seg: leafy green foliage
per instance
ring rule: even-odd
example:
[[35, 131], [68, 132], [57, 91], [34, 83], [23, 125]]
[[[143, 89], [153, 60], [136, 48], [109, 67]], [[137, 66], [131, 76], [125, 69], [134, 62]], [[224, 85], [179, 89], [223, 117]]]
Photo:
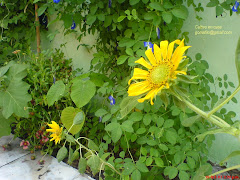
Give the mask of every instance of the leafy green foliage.
[[59, 81], [58, 81], [54, 84], [52, 85], [47, 94], [47, 97], [48, 105], [51, 106], [53, 105], [55, 101], [57, 101], [62, 97], [65, 90], [65, 86], [62, 80], [61, 80]]
[[8, 119], [5, 118], [2, 114], [2, 112], [0, 112], [0, 137], [10, 135], [11, 131], [10, 124], [14, 122], [15, 120], [12, 116]]

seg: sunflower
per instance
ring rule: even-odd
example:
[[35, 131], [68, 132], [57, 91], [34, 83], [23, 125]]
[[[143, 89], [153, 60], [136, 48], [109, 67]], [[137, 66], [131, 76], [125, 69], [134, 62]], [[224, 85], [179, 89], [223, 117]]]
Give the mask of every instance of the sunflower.
[[[145, 54], [149, 60], [149, 63], [142, 57], [138, 60], [134, 62], [140, 64], [149, 70], [148, 71], [138, 68], [134, 68], [133, 77], [129, 80], [129, 84], [128, 95], [131, 96], [136, 96], [147, 93], [146, 96], [137, 101], [141, 103], [148, 99], [152, 100], [151, 101], [151, 105], [153, 105], [153, 98], [163, 89], [168, 89], [171, 84], [171, 82], [177, 79], [177, 74], [182, 74], [186, 75], [186, 70], [179, 70], [178, 68], [179, 64], [184, 57], [185, 59], [184, 53], [190, 46], [184, 46], [184, 40], [180, 41], [181, 40], [175, 40], [169, 44], [166, 40], [160, 42], [160, 48], [154, 43], [154, 53], [151, 48], [145, 51]], [[130, 85], [132, 80], [142, 80], [142, 81], [134, 83]], [[178, 43], [178, 47], [174, 50], [174, 45]]]
[[61, 139], [62, 133], [63, 128], [62, 127], [60, 128], [58, 124], [54, 121], [52, 121], [52, 124], [49, 124], [47, 125], [53, 129], [49, 129], [45, 130], [48, 132], [52, 132], [53, 133], [49, 136], [53, 138], [49, 141], [51, 141], [55, 140], [55, 144], [59, 143]]

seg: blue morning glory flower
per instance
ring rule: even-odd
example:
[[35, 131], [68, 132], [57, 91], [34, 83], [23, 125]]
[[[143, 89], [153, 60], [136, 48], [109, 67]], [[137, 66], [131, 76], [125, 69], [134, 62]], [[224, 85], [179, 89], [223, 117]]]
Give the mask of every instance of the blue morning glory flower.
[[239, 2], [237, 1], [235, 1], [235, 3], [233, 7], [232, 6], [232, 11], [235, 12], [239, 11], [237, 9], [239, 5]]
[[111, 8], [112, 4], [112, 0], [109, 0], [108, 3], [108, 7]]
[[53, 0], [54, 3], [58, 3], [62, 0]]
[[156, 29], [156, 30], [158, 38], [159, 40], [160, 38], [160, 30], [158, 26]]
[[76, 28], [76, 23], [73, 21], [71, 28], [72, 30]]
[[144, 42], [144, 47], [147, 47], [147, 49], [152, 48], [152, 52], [154, 53], [154, 51], [153, 44], [150, 42]]
[[110, 101], [110, 105], [115, 105], [116, 101], [115, 103], [115, 100], [111, 94], [108, 98]]

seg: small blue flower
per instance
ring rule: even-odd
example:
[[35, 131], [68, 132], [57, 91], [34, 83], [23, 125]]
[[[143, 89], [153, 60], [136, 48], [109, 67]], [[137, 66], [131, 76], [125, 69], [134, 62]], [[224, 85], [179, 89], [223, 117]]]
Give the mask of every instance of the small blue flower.
[[147, 49], [151, 48], [153, 53], [154, 53], [154, 48], [153, 47], [154, 45], [150, 42], [144, 42], [144, 47], [147, 47]]
[[102, 117], [99, 117], [99, 122], [102, 122]]
[[156, 34], [157, 32], [158, 39], [160, 39], [160, 30], [158, 26], [156, 29]]
[[109, 0], [108, 3], [108, 7], [111, 8], [112, 4], [112, 0]]
[[111, 94], [108, 98], [110, 101], [110, 105], [115, 105], [116, 101], [115, 103], [115, 100]]
[[232, 6], [232, 11], [235, 12], [239, 11], [237, 9], [239, 5], [239, 2], [237, 1], [235, 1], [235, 3], [233, 7]]
[[56, 80], [55, 76], [53, 76], [53, 84], [55, 84]]
[[53, 0], [54, 3], [58, 3], [62, 0]]
[[72, 30], [76, 28], [76, 23], [73, 21], [71, 28]]

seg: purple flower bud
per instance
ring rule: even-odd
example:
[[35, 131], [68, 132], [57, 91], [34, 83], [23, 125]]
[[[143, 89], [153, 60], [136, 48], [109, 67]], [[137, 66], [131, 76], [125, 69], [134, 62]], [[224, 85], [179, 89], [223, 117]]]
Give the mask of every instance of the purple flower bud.
[[157, 32], [158, 39], [160, 39], [160, 30], [158, 26], [156, 29], [156, 34]]
[[54, 3], [58, 3], [62, 0], [53, 0]]
[[72, 30], [76, 28], [76, 24], [73, 20], [71, 28]]
[[115, 105], [116, 101], [115, 103], [115, 100], [111, 94], [108, 98], [110, 101], [110, 105]]
[[233, 7], [232, 6], [232, 11], [235, 12], [239, 11], [237, 9], [239, 5], [239, 2], [237, 1], [235, 1], [235, 3]]
[[109, 0], [108, 3], [108, 7], [111, 8], [112, 4], [112, 0]]
[[99, 122], [102, 122], [102, 117], [99, 117]]
[[151, 48], [153, 53], [154, 53], [154, 48], [152, 43], [150, 42], [144, 42], [144, 47], [148, 47], [146, 48], [149, 49]]
[[55, 84], [56, 80], [55, 75], [53, 78], [53, 84]]

